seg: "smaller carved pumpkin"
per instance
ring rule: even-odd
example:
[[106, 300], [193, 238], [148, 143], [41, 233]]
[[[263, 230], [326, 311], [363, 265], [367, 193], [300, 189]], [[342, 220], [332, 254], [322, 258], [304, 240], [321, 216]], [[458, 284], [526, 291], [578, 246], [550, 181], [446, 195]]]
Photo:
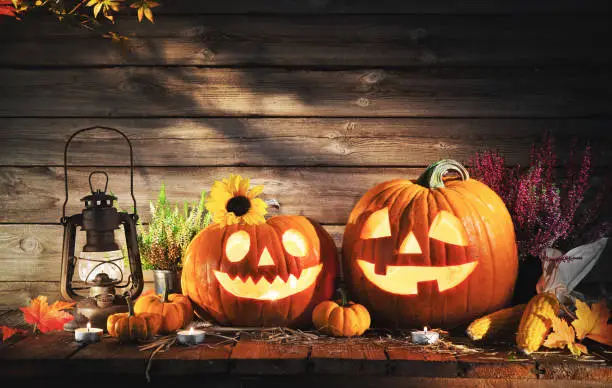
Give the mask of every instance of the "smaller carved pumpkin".
[[159, 332], [162, 324], [162, 319], [161, 315], [152, 313], [145, 313], [135, 314], [130, 297], [126, 296], [129, 312], [127, 313], [118, 313], [109, 315], [107, 319], [107, 330], [109, 335], [113, 337], [118, 338], [120, 342], [125, 342], [137, 340], [146, 340], [151, 338]]
[[163, 295], [152, 294], [140, 296], [136, 301], [134, 308], [135, 314], [152, 313], [160, 315], [162, 319], [160, 333], [171, 333], [183, 327], [192, 321], [193, 317], [193, 307], [188, 297], [182, 294], [168, 294], [166, 286]]
[[346, 294], [340, 288], [341, 299], [337, 301], [324, 301], [318, 304], [313, 310], [312, 319], [315, 329], [322, 333], [338, 337], [347, 337], [360, 336], [370, 327], [371, 321], [370, 315], [367, 309], [363, 306], [347, 300]]

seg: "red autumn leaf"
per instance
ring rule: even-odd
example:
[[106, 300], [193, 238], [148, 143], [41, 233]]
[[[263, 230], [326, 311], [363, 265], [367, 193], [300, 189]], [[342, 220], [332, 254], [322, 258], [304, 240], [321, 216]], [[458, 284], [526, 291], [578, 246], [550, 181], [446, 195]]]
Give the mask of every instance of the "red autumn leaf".
[[24, 315], [24, 320], [28, 323], [34, 325], [34, 330], [38, 329], [40, 332], [44, 333], [57, 330], [63, 330], [63, 325], [68, 322], [72, 321], [74, 317], [64, 310], [74, 306], [74, 302], [55, 301], [50, 307], [48, 304], [46, 296], [41, 295], [36, 298], [31, 300], [30, 305], [31, 306], [20, 308]]
[[6, 326], [0, 326], [0, 331], [2, 331], [2, 340], [3, 342], [7, 340], [13, 336], [14, 335], [19, 333], [21, 334], [25, 334], [26, 332], [25, 330], [19, 329], [14, 328]]
[[16, 9], [11, 0], [0, 0], [0, 15], [4, 15], [12, 17], [16, 16]]

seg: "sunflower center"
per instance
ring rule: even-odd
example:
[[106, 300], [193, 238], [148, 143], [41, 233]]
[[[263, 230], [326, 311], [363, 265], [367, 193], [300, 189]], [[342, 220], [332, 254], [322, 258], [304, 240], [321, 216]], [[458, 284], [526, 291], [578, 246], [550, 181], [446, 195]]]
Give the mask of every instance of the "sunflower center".
[[232, 212], [238, 217], [245, 215], [249, 210], [251, 206], [250, 200], [244, 196], [235, 196], [228, 201], [226, 205], [226, 209], [228, 212]]

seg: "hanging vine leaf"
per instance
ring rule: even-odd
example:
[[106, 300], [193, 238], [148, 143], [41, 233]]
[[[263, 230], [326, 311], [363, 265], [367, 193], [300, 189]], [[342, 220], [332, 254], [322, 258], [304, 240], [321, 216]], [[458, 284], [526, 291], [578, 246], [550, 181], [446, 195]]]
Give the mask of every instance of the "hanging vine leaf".
[[112, 22], [114, 23], [114, 17], [110, 11], [119, 12], [120, 8], [120, 2], [124, 0], [90, 0], [87, 4], [88, 7], [93, 7], [93, 13], [96, 19], [101, 10], [104, 16]]
[[145, 0], [141, 0], [133, 3], [129, 6], [132, 8], [136, 8], [138, 11], [138, 18], [139, 22], [142, 22], [143, 16], [147, 19], [152, 23], [154, 23], [154, 19], [153, 14], [151, 8], [159, 6], [159, 3], [152, 1]]

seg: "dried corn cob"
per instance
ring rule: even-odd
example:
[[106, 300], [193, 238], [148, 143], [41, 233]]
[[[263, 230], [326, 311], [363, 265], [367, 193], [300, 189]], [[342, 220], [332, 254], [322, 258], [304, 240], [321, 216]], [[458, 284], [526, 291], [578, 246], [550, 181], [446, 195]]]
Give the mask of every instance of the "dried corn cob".
[[544, 292], [536, 295], [529, 301], [523, 313], [520, 321], [516, 338], [518, 349], [525, 354], [530, 354], [540, 348], [551, 328], [551, 324], [552, 317], [557, 315], [560, 305], [558, 300], [554, 294], [548, 292]]
[[521, 304], [515, 306], [502, 309], [489, 314], [475, 320], [467, 327], [466, 332], [469, 338], [475, 341], [482, 340], [488, 340], [506, 337], [510, 337], [515, 335], [520, 321], [527, 304]]

